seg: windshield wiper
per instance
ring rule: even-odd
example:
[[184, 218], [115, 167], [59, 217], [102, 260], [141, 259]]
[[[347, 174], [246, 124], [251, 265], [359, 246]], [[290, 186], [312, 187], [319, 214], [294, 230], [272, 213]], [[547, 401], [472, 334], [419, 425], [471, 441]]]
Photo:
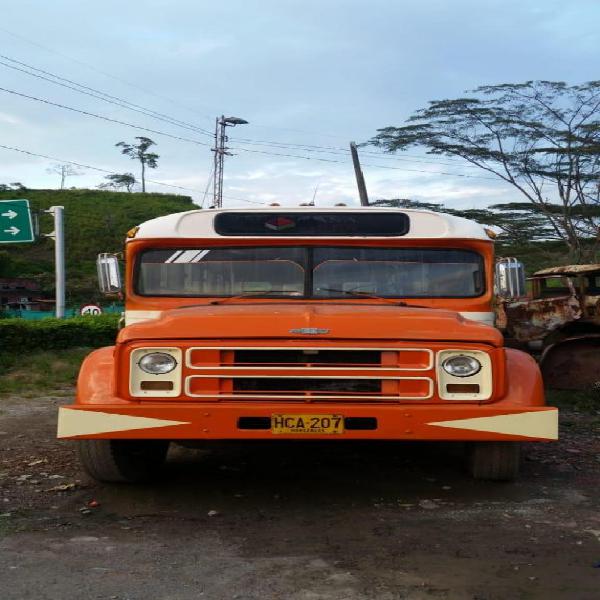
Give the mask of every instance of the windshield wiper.
[[176, 307], [173, 309], [181, 309], [192, 308], [200, 306], [215, 305], [221, 304], [232, 300], [271, 294], [272, 293], [281, 293], [302, 295], [301, 293], [289, 290], [266, 290], [262, 291], [247, 292], [242, 294], [220, 298], [216, 300], [213, 300], [207, 303], [198, 303]]
[[251, 297], [269, 296], [271, 294], [281, 294], [296, 295], [301, 296], [302, 294], [296, 291], [290, 290], [261, 290], [257, 291], [249, 292], [233, 296], [223, 298], [209, 302], [210, 305], [216, 305], [225, 303], [231, 300], [240, 299]]
[[[183, 309], [209, 305], [218, 305], [226, 303], [232, 300], [254, 297], [267, 296], [271, 294], [284, 294], [302, 296], [300, 292], [289, 290], [259, 290], [213, 300], [207, 303], [200, 303], [175, 307], [177, 309]], [[395, 306], [422, 308], [433, 308], [428, 306], [417, 304], [410, 304], [405, 301], [382, 297], [371, 293], [353, 289], [347, 290], [332, 288], [326, 288], [322, 287], [317, 290], [337, 293], [350, 296], [376, 299]], [[307, 298], [314, 301], [317, 298]]]
[[423, 305], [410, 304], [405, 301], [382, 297], [371, 293], [353, 289], [348, 290], [340, 289], [319, 287], [318, 290], [343, 294], [357, 297], [361, 297], [377, 299], [393, 305], [420, 308], [431, 308]]

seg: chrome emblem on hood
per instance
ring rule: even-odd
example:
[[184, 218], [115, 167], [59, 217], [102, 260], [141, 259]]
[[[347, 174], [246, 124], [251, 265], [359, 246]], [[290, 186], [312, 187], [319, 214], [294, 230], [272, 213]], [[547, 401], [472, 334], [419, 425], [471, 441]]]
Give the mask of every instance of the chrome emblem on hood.
[[288, 330], [292, 334], [313, 335], [326, 334], [330, 332], [330, 329], [315, 328], [299, 328], [295, 329]]

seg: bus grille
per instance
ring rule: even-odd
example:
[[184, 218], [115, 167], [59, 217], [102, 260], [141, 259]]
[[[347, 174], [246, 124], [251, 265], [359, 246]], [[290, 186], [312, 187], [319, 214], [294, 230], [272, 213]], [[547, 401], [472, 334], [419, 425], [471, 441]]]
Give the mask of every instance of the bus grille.
[[187, 349], [186, 356], [185, 394], [191, 399], [211, 401], [218, 400], [238, 401], [283, 400], [308, 402], [313, 401], [377, 401], [390, 402], [408, 400], [424, 400], [433, 397], [433, 352], [427, 349], [392, 347], [335, 347], [304, 345], [300, 346], [228, 347], [198, 346]]

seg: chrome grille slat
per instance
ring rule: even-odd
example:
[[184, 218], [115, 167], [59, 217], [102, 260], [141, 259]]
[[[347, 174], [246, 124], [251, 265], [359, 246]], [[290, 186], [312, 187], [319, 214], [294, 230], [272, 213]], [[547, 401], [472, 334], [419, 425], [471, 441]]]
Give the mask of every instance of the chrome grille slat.
[[[407, 348], [394, 346], [358, 347], [314, 346], [295, 346], [232, 346], [216, 345], [214, 346], [194, 346], [189, 348], [186, 353], [186, 366], [191, 369], [204, 368], [204, 365], [198, 367], [192, 363], [191, 358], [194, 351], [199, 350], [213, 350], [228, 351], [247, 350], [280, 351], [300, 350], [303, 351], [331, 351], [346, 352], [369, 351], [382, 352], [413, 353], [418, 352], [428, 354], [428, 362], [426, 366], [422, 367], [395, 367], [400, 370], [407, 371], [428, 371], [432, 369], [434, 364], [434, 354], [432, 350], [425, 348]], [[372, 365], [366, 363], [365, 367], [372, 368]], [[344, 368], [340, 365], [336, 365], [336, 368]], [[314, 365], [316, 369], [318, 365]], [[325, 364], [322, 368], [326, 368]]]

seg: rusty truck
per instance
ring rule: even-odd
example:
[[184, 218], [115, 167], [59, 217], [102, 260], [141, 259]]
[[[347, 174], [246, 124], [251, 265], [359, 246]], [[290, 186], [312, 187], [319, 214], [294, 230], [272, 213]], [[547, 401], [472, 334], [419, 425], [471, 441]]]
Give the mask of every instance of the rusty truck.
[[[509, 344], [528, 350], [538, 358], [546, 386], [551, 388], [578, 390], [600, 387], [600, 264], [581, 264], [547, 268], [536, 272], [528, 281], [528, 293], [525, 297], [510, 293], [504, 298], [500, 296], [497, 303], [497, 325], [505, 334]], [[506, 259], [506, 265], [516, 264]]]

